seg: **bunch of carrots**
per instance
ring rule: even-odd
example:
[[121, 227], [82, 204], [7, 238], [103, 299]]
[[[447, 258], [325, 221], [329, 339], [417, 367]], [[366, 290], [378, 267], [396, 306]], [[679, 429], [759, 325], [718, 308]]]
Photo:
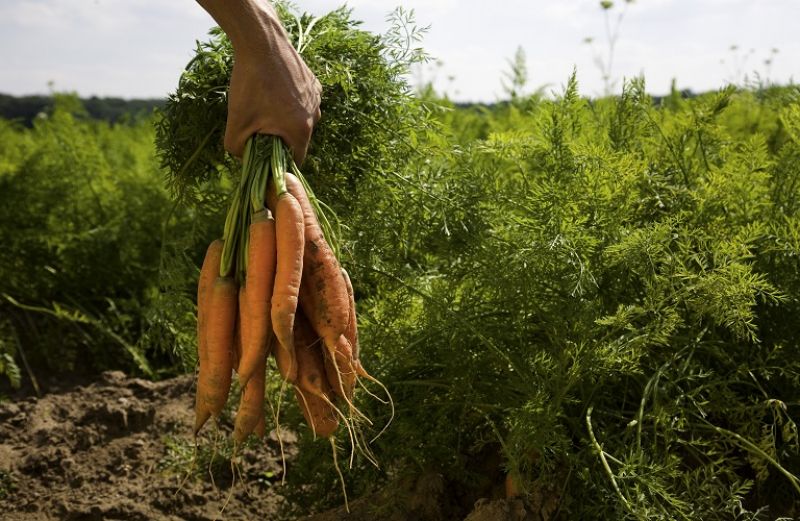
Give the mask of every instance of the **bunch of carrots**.
[[375, 381], [363, 368], [359, 360], [357, 322], [353, 292], [349, 277], [337, 259], [335, 238], [331, 225], [280, 138], [260, 135], [249, 139], [244, 153], [242, 175], [226, 219], [224, 237], [210, 243], [203, 263], [198, 285], [198, 345], [199, 371], [196, 400], [195, 436], [211, 416], [219, 417], [227, 401], [235, 370], [242, 390], [241, 399], [235, 418], [234, 438], [239, 444], [251, 434], [263, 436], [265, 431], [265, 383], [268, 355], [272, 355], [282, 379], [292, 385], [307, 422], [317, 436], [332, 437], [341, 419], [347, 424], [348, 418], [337, 404], [343, 402], [354, 412], [353, 395], [359, 376]]

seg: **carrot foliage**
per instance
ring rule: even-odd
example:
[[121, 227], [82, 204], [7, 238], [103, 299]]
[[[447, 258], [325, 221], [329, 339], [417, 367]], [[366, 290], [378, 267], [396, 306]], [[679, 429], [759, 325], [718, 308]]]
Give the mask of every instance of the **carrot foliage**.
[[[405, 13], [397, 12], [388, 35], [369, 35], [341, 9], [317, 19], [283, 10], [283, 22], [324, 86], [323, 111], [304, 170], [316, 194], [339, 215], [340, 256], [355, 284], [362, 361], [390, 390], [398, 407], [393, 424], [372, 446], [380, 470], [358, 455], [346, 477], [351, 495], [369, 494], [393, 479], [392, 492], [414, 491], [406, 506], [432, 489], [449, 491], [441, 518], [462, 518], [479, 497], [489, 497], [509, 473], [541, 519], [774, 519], [800, 516], [800, 439], [796, 423], [800, 410], [800, 94], [796, 86], [742, 89], [729, 87], [687, 99], [677, 91], [657, 100], [648, 96], [643, 80], [629, 81], [618, 95], [595, 100], [581, 96], [574, 76], [559, 94], [524, 96], [490, 106], [458, 107], [431, 94], [413, 97], [403, 77], [421, 56]], [[194, 348], [193, 291], [205, 244], [218, 236], [230, 192], [240, 189], [243, 207], [254, 202], [240, 184], [241, 165], [224, 154], [225, 92], [233, 56], [224, 35], [217, 31], [201, 44], [157, 122], [158, 159], [182, 205], [174, 205], [161, 185], [148, 126], [109, 126], [86, 120], [77, 107], [59, 106], [28, 129], [0, 121], [0, 218], [5, 246], [0, 252], [0, 372], [17, 384], [28, 379], [19, 350], [22, 346], [34, 372], [91, 364], [91, 368], [192, 369]], [[342, 501], [327, 445], [312, 443], [304, 437], [288, 478], [301, 484], [286, 491], [305, 495], [298, 505], [331, 506]], [[370, 397], [362, 410], [379, 426], [388, 420], [389, 409]], [[286, 410], [286, 424], [300, 424], [301, 411]], [[436, 476], [435, 487], [425, 487], [419, 476]], [[425, 519], [418, 511], [403, 518]]]
[[[449, 148], [436, 141], [422, 144], [427, 154], [413, 160], [397, 177], [365, 179], [353, 233], [370, 245], [353, 276], [359, 296], [362, 356], [392, 392], [399, 406], [393, 427], [377, 442], [376, 455], [415, 476], [427, 470], [444, 476], [446, 490], [472, 491], [460, 515], [510, 473], [545, 519], [769, 519], [798, 516], [800, 461], [797, 420], [800, 415], [800, 300], [800, 197], [800, 94], [796, 87], [746, 90], [729, 87], [685, 100], [678, 92], [656, 101], [647, 94], [643, 79], [629, 81], [619, 96], [590, 100], [580, 96], [575, 75], [554, 98], [535, 96], [489, 107], [443, 111], [440, 121], [455, 134]], [[353, 477], [369, 488], [368, 464]], [[382, 408], [367, 411], [379, 423]]]
[[[425, 58], [420, 50], [408, 45], [415, 40], [403, 40], [399, 27], [383, 37], [361, 30], [348, 9], [341, 8], [320, 17], [298, 13], [281, 6], [280, 14], [290, 38], [323, 86], [321, 109], [324, 116], [317, 126], [303, 170], [323, 201], [335, 201], [343, 209], [349, 208], [352, 197], [346, 197], [363, 175], [396, 165], [413, 146], [409, 140], [411, 128], [425, 125], [425, 115], [419, 101], [413, 97], [403, 77], [411, 65]], [[240, 168], [223, 149], [227, 104], [227, 88], [233, 64], [233, 50], [225, 34], [220, 29], [213, 29], [207, 42], [198, 43], [194, 55], [181, 76], [176, 92], [170, 95], [157, 126], [156, 143], [169, 185], [182, 200], [197, 201], [203, 183], [216, 180], [225, 174], [236, 179]], [[414, 20], [402, 11], [395, 15], [398, 24], [410, 27]]]

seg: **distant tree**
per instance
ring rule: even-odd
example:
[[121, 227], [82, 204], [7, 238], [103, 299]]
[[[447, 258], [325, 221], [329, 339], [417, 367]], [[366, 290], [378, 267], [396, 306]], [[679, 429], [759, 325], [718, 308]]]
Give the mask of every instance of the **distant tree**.
[[[142, 115], [148, 115], [152, 113], [153, 109], [164, 106], [164, 99], [136, 99], [128, 100], [120, 98], [102, 98], [93, 96], [89, 98], [80, 99], [76, 98], [84, 108], [89, 118], [106, 121], [114, 123], [134, 119]], [[0, 118], [18, 121], [30, 128], [34, 119], [40, 114], [52, 110], [57, 94], [53, 95], [12, 96], [0, 93]]]

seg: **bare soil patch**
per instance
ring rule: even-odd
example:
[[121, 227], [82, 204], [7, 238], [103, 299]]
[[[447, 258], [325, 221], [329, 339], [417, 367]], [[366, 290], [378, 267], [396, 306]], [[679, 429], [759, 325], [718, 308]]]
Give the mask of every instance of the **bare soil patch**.
[[[265, 440], [246, 446], [237, 458], [236, 480], [227, 460], [220, 458], [213, 474], [186, 476], [191, 467], [194, 388], [192, 375], [156, 382], [127, 377], [122, 372], [108, 371], [92, 383], [52, 382], [42, 397], [19, 395], [0, 404], [0, 510], [3, 520], [45, 521], [54, 520], [203, 520], [295, 519], [299, 509], [284, 499], [280, 482], [282, 470], [279, 446], [274, 430]], [[464, 518], [452, 512], [463, 511], [440, 476], [430, 473], [387, 487], [378, 493], [350, 501], [350, 514], [342, 507], [308, 517], [305, 521], [440, 521]], [[516, 500], [507, 501], [494, 495], [494, 501], [481, 500], [467, 519], [474, 521], [544, 521], [550, 518]], [[282, 429], [288, 473], [297, 450], [293, 433]], [[230, 437], [230, 425], [223, 425], [219, 437]], [[206, 437], [200, 442], [209, 451], [214, 441]], [[209, 437], [214, 430], [208, 426], [204, 430]]]
[[[185, 376], [159, 382], [130, 378], [119, 372], [105, 372], [99, 381], [47, 394], [40, 398], [30, 397], [0, 404], [0, 508], [4, 519], [35, 520], [121, 520], [184, 519], [192, 520], [278, 518], [285, 502], [277, 490], [282, 467], [276, 437], [242, 451], [240, 473], [245, 479], [231, 486], [233, 473], [217, 475], [215, 483], [201, 479], [185, 479], [180, 463], [190, 456], [189, 429], [193, 421], [193, 377]], [[294, 449], [290, 435], [285, 447], [290, 457]]]

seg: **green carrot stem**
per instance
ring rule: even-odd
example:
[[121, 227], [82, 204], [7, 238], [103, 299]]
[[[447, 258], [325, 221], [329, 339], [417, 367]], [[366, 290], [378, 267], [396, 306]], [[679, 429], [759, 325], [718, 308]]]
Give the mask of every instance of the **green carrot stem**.
[[223, 234], [224, 244], [220, 262], [220, 276], [229, 276], [233, 269], [237, 268], [237, 254], [239, 253], [241, 236], [239, 232], [242, 218], [241, 206], [242, 192], [248, 184], [249, 173], [256, 157], [255, 137], [250, 137], [246, 143], [243, 158], [242, 171], [239, 186], [234, 192], [225, 223]]
[[334, 213], [316, 197], [312, 189], [294, 161], [290, 159], [290, 167], [295, 176], [299, 179], [306, 193], [319, 222], [324, 236], [326, 240], [333, 250], [337, 258], [340, 257], [340, 253], [338, 241], [338, 235], [335, 231], [328, 218], [325, 209], [326, 207], [330, 213]]
[[[249, 196], [252, 212], [254, 213], [264, 209], [266, 187], [269, 177], [269, 172], [272, 152], [272, 148], [266, 142], [263, 146], [259, 146], [260, 160], [258, 165], [252, 168], [252, 174], [253, 178]], [[262, 139], [261, 143], [267, 140]]]
[[240, 193], [237, 189], [234, 194], [226, 219], [223, 235], [224, 244], [220, 262], [220, 276], [224, 277], [229, 275], [233, 267], [234, 257], [236, 251], [237, 235], [236, 231], [239, 219], [239, 205]]
[[283, 143], [281, 139], [277, 137], [273, 137], [273, 152], [271, 160], [272, 169], [272, 173], [275, 183], [277, 193], [278, 197], [287, 192], [285, 177], [286, 166], [286, 155]]

